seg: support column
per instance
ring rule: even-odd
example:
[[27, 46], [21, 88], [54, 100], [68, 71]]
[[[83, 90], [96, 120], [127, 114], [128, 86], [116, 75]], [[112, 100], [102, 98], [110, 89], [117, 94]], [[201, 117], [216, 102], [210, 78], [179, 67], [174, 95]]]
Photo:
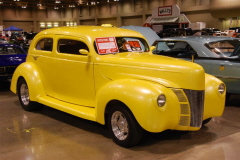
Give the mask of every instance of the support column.
[[39, 30], [39, 25], [37, 21], [36, 22], [37, 16], [37, 9], [36, 8], [32, 8], [32, 12], [33, 22], [32, 31], [34, 32], [38, 32]]
[[2, 7], [0, 7], [0, 25], [3, 25], [3, 14]]

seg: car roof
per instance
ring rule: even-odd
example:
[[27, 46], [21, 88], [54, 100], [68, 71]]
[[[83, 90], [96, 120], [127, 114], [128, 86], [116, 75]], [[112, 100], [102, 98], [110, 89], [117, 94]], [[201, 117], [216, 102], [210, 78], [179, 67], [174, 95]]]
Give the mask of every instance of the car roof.
[[182, 40], [189, 42], [195, 42], [203, 44], [208, 43], [213, 41], [228, 40], [239, 40], [238, 38], [230, 37], [225, 37], [209, 36], [190, 36], [186, 37], [173, 37], [165, 38], [161, 38], [160, 41], [163, 40], [177, 40], [184, 41]]
[[122, 37], [120, 36], [135, 37], [140, 37], [145, 39], [145, 37], [141, 34], [139, 32], [127, 29], [120, 28], [114, 27], [93, 26], [92, 26], [73, 26], [69, 27], [60, 27], [48, 29], [42, 31], [37, 34], [36, 36], [47, 34], [45, 35], [63, 35], [83, 37], [87, 38], [88, 40], [93, 39], [100, 37], [112, 37], [117, 36]]

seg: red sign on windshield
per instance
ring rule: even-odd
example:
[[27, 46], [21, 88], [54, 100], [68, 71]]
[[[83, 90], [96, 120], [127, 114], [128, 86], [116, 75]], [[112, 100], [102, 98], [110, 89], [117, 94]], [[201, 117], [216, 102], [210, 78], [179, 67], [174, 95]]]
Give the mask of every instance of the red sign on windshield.
[[96, 43], [99, 55], [100, 54], [106, 54], [119, 52], [115, 37], [101, 37], [103, 38], [98, 38], [94, 39], [96, 40]]

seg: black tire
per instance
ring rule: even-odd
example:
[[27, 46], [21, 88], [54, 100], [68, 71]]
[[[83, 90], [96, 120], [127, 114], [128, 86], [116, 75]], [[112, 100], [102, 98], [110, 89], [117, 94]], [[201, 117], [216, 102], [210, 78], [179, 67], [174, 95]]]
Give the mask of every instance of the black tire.
[[142, 139], [144, 131], [138, 123], [131, 112], [123, 105], [114, 105], [110, 110], [108, 116], [108, 124], [109, 130], [114, 142], [120, 146], [127, 148], [139, 144]]
[[205, 120], [201, 123], [204, 125], [211, 121], [212, 118], [209, 118]]
[[26, 82], [22, 77], [21, 79], [19, 79], [17, 86], [17, 91], [19, 100], [23, 109], [27, 111], [31, 111], [38, 110], [39, 108], [39, 107], [38, 103], [31, 101], [29, 95], [28, 86]]
[[229, 101], [229, 100], [231, 96], [231, 94], [230, 93], [226, 93], [226, 102]]

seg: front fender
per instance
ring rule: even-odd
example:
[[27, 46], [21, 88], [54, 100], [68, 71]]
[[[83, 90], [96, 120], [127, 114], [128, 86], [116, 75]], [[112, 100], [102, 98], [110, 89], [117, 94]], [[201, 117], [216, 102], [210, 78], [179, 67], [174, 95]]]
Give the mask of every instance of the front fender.
[[[98, 122], [105, 125], [105, 118], [104, 120], [105, 110], [107, 105], [111, 100], [115, 100], [120, 101], [126, 105], [131, 111], [138, 122], [145, 130], [152, 132], [160, 132], [167, 129], [174, 129], [178, 123], [179, 119], [179, 103], [175, 94], [170, 89], [156, 83], [153, 83], [148, 81], [132, 79], [122, 79], [113, 81], [103, 86], [97, 94], [96, 117]], [[162, 108], [157, 105], [157, 97], [162, 93], [166, 94], [167, 102]]]
[[16, 94], [17, 92], [17, 86], [19, 78], [24, 78], [27, 83], [29, 90], [29, 94], [31, 102], [32, 101], [37, 101], [37, 99], [40, 95], [41, 96], [45, 95], [44, 89], [42, 85], [41, 79], [39, 74], [38, 71], [33, 63], [29, 62], [25, 62], [18, 66], [14, 73], [12, 77], [10, 89], [12, 92]]
[[204, 113], [203, 118], [204, 120], [209, 118], [214, 117], [222, 116], [224, 109], [225, 103], [226, 91], [222, 94], [221, 95], [218, 91], [218, 86], [223, 82], [217, 78], [211, 75], [207, 74], [206, 73], [205, 80], [205, 96]]

